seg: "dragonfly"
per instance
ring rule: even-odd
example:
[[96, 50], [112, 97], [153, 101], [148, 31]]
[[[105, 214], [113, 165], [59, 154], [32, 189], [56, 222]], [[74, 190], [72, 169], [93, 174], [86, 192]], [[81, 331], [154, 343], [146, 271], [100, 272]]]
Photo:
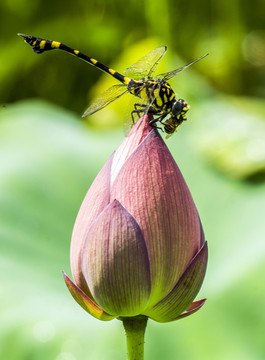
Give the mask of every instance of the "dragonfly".
[[134, 104], [134, 108], [131, 112], [131, 126], [135, 123], [136, 117], [140, 117], [147, 114], [152, 114], [153, 116], [149, 123], [152, 127], [156, 127], [165, 131], [168, 137], [177, 131], [178, 126], [187, 119], [186, 113], [191, 108], [183, 98], [178, 99], [174, 91], [168, 81], [185, 69], [208, 55], [208, 53], [187, 64], [179, 68], [169, 72], [154, 76], [157, 67], [167, 50], [167, 46], [163, 46], [156, 48], [145, 55], [135, 63], [123, 71], [122, 74], [108, 67], [97, 60], [88, 56], [83, 53], [60, 42], [40, 38], [19, 33], [18, 35], [22, 37], [26, 43], [32, 46], [34, 52], [38, 54], [51, 50], [57, 49], [62, 50], [75, 56], [105, 72], [120, 82], [120, 84], [114, 85], [106, 90], [87, 108], [82, 117], [87, 117], [101, 110], [126, 93], [131, 94], [138, 99]]

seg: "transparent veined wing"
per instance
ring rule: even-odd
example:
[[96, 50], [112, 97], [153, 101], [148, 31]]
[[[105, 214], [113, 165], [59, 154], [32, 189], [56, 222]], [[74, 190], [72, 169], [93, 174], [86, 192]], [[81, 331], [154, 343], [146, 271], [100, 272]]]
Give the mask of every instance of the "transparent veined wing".
[[153, 75], [157, 67], [157, 66], [163, 57], [167, 50], [167, 46], [163, 46], [155, 49], [145, 55], [135, 63], [126, 69], [124, 70], [123, 75], [131, 78], [137, 80], [147, 78], [152, 78]]
[[[132, 118], [132, 111], [135, 110], [135, 104], [139, 103], [145, 105], [145, 106], [148, 105], [148, 101], [135, 96], [131, 96], [127, 103], [128, 104], [127, 107], [124, 118], [124, 124], [123, 129], [124, 127], [124, 132], [125, 136], [127, 135], [135, 123], [138, 121], [139, 117], [135, 113]], [[141, 116], [145, 113], [141, 114], [139, 115]], [[134, 122], [133, 120], [134, 118]]]
[[174, 77], [176, 74], [182, 71], [188, 67], [192, 65], [208, 55], [208, 53], [204, 55], [188, 64], [182, 67], [167, 73], [160, 74], [155, 77], [155, 80], [162, 80], [167, 81]]
[[115, 85], [109, 88], [102, 93], [86, 110], [82, 116], [82, 117], [86, 117], [93, 114], [98, 111], [102, 109], [120, 97], [128, 91], [126, 86], [122, 84], [120, 85]]

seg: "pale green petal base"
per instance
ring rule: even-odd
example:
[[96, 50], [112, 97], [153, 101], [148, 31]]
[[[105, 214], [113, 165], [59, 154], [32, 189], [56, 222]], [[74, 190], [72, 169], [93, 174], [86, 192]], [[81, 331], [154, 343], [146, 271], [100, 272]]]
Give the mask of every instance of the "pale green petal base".
[[[172, 291], [164, 298], [154, 306], [143, 313], [145, 315], [158, 322], [169, 322], [181, 318], [182, 313], [184, 313], [182, 317], [187, 316], [196, 311], [196, 305], [193, 312], [191, 303], [197, 294], [202, 284], [205, 274], [208, 255], [207, 243], [205, 242], [203, 246], [193, 259]], [[198, 309], [204, 304], [202, 303]], [[189, 311], [189, 305], [191, 308]]]

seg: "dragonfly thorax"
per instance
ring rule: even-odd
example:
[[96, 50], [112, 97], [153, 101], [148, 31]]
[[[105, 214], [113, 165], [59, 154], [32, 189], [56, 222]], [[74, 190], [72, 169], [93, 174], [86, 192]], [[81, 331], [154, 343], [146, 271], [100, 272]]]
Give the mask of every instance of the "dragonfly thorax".
[[146, 80], [131, 80], [128, 86], [128, 91], [132, 94], [142, 99], [145, 103], [150, 105], [150, 110], [156, 110], [158, 113], [165, 112], [167, 113], [170, 112], [175, 101], [176, 96], [173, 90], [169, 84], [163, 81], [148, 79]]

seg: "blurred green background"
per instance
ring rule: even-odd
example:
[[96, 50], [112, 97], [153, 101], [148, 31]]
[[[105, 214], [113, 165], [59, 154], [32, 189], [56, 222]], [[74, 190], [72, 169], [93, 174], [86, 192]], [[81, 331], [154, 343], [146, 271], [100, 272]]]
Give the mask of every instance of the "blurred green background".
[[87, 120], [81, 120], [81, 115], [87, 106], [108, 86], [115, 83], [111, 77], [69, 55], [59, 51], [37, 55], [17, 36], [17, 32], [59, 41], [76, 48], [121, 72], [144, 54], [158, 46], [168, 45], [169, 49], [158, 69], [161, 73], [181, 66], [208, 52], [209, 56], [177, 76], [170, 82], [178, 95], [186, 99], [191, 106], [187, 122], [167, 142], [189, 186], [200, 214], [209, 245], [209, 264], [206, 278], [198, 298], [207, 297], [208, 301], [197, 314], [175, 323], [161, 324], [150, 321], [146, 332], [146, 359], [260, 360], [265, 358], [265, 314], [264, 310], [265, 240], [265, 104], [265, 55], [264, 2], [260, 0], [246, 1], [232, 1], [128, 0], [52, 1], [2, 0], [0, 4], [0, 105], [0, 358], [7, 360], [84, 360], [125, 359], [125, 343], [124, 332], [120, 321], [100, 322], [87, 315], [72, 299], [63, 281], [61, 270], [65, 270], [70, 276], [69, 255], [71, 233], [78, 210], [87, 190], [100, 168], [123, 139], [122, 123], [128, 100], [122, 99]]

